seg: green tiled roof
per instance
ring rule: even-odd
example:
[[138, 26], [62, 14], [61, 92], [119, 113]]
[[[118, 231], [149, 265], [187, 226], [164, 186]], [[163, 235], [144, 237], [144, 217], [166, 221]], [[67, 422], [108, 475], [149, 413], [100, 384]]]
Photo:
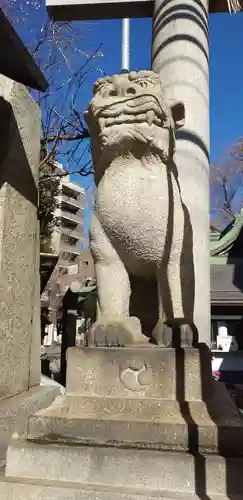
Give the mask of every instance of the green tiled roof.
[[[243, 208], [240, 213], [236, 214], [234, 220], [225, 230], [221, 232], [219, 236], [212, 234], [210, 238], [210, 251], [211, 257], [216, 256], [223, 256], [229, 253], [233, 247], [236, 241], [240, 235], [243, 227]], [[242, 249], [242, 259], [243, 257], [243, 247]]]

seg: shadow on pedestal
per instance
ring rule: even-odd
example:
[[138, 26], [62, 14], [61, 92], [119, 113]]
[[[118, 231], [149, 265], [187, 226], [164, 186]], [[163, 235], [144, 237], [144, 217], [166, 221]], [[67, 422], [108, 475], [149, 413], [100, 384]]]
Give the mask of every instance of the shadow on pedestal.
[[[243, 485], [241, 480], [239, 480], [239, 468], [235, 468], [236, 462], [235, 454], [239, 457], [239, 467], [243, 451], [243, 421], [240, 422], [241, 418], [224, 385], [219, 382], [212, 381], [214, 388], [214, 394], [210, 396], [208, 392], [208, 387], [207, 372], [211, 374], [211, 359], [208, 347], [204, 344], [199, 345], [201, 374], [202, 397], [206, 404], [208, 412], [213, 422], [217, 425], [218, 435], [218, 454], [225, 458], [226, 486], [226, 492], [227, 498], [232, 499], [241, 494]], [[195, 488], [195, 492], [201, 500], [211, 500], [207, 493], [206, 456], [200, 452], [199, 428], [192, 416], [188, 402], [185, 401], [185, 363], [184, 350], [176, 349], [176, 394], [177, 399], [180, 403], [180, 408], [181, 414], [188, 428], [188, 451], [193, 454], [194, 458]], [[225, 420], [222, 425], [218, 425], [219, 414], [222, 410], [222, 416]], [[232, 425], [231, 418], [236, 416], [236, 426]], [[235, 449], [234, 445], [238, 440], [239, 446]]]

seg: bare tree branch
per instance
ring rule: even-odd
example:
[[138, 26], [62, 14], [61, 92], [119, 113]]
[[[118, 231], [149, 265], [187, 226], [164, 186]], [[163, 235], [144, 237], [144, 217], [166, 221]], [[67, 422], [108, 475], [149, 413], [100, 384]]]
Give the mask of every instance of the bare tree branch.
[[[102, 57], [101, 44], [96, 47], [92, 47], [92, 39], [88, 38], [87, 43], [84, 32], [91, 29], [79, 22], [66, 22], [56, 23], [49, 19], [45, 6], [45, 0], [0, 0], [1, 5], [20, 36], [45, 75], [49, 83], [49, 88], [44, 94], [29, 89], [33, 97], [40, 107], [42, 113], [41, 156], [39, 167], [40, 172], [39, 185], [39, 195], [40, 201], [39, 212], [42, 242], [46, 245], [46, 238], [50, 238], [53, 228], [58, 222], [55, 217], [56, 201], [55, 197], [62, 177], [75, 174], [85, 177], [93, 175], [89, 141], [89, 134], [83, 116], [83, 88], [94, 67], [94, 63], [98, 57]], [[63, 171], [57, 167], [59, 162], [63, 167]]]
[[218, 229], [222, 229], [234, 219], [234, 214], [240, 211], [243, 203], [242, 186], [243, 188], [243, 139], [240, 139], [232, 148], [227, 151], [225, 157], [219, 162], [211, 165], [210, 172], [211, 202], [211, 212], [213, 223]]
[[79, 174], [85, 176], [91, 175], [92, 171], [91, 169], [85, 170], [92, 165], [92, 160], [90, 160], [85, 164], [79, 169], [71, 171], [58, 172], [51, 174], [47, 176], [41, 177], [39, 181], [39, 184], [47, 182], [51, 179], [56, 178], [60, 178], [65, 177], [70, 175]]
[[[36, 91], [31, 91], [32, 95], [40, 106], [42, 113], [42, 131], [41, 146], [43, 151], [42, 160], [48, 155], [47, 160], [54, 158], [64, 165], [65, 169], [71, 171], [79, 171], [80, 175], [87, 175], [87, 168], [82, 166], [84, 154], [89, 156], [89, 151], [86, 147], [86, 141], [90, 137], [83, 118], [82, 88], [86, 81], [97, 57], [102, 57], [101, 42], [94, 50], [88, 51], [85, 46], [90, 46], [90, 38], [87, 44], [85, 36], [86, 25], [79, 22], [62, 22], [56, 23], [49, 19], [45, 6], [45, 0], [0, 0], [6, 13], [44, 73], [49, 83], [49, 87], [46, 93], [42, 94]], [[89, 175], [93, 170], [89, 169]]]

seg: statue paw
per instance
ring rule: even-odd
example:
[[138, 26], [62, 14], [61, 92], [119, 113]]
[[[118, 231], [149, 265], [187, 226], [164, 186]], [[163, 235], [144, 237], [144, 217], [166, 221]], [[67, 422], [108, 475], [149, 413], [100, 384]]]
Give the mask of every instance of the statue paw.
[[190, 324], [185, 321], [187, 320], [175, 320], [177, 319], [166, 322], [162, 322], [160, 319], [153, 332], [153, 339], [156, 345], [160, 347], [175, 348], [181, 347], [184, 348], [196, 348], [198, 344], [198, 333], [196, 328], [194, 324]]
[[88, 347], [121, 347], [130, 346], [136, 344], [144, 344], [149, 342], [148, 338], [142, 334], [140, 322], [136, 317], [125, 318], [109, 317], [101, 317], [92, 327], [88, 336]]

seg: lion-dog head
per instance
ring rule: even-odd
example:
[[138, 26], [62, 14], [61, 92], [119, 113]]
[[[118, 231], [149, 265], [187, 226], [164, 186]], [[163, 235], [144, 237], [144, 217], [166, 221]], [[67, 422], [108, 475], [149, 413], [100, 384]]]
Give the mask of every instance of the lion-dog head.
[[184, 125], [184, 105], [180, 102], [166, 102], [159, 76], [151, 71], [139, 71], [105, 77], [97, 80], [94, 86], [93, 98], [90, 102], [88, 110], [85, 116], [91, 136], [94, 168], [98, 170], [103, 160], [110, 163], [115, 156], [123, 156], [130, 153], [137, 156], [141, 150], [141, 157], [147, 152], [159, 155], [165, 164], [174, 149], [174, 130]]

